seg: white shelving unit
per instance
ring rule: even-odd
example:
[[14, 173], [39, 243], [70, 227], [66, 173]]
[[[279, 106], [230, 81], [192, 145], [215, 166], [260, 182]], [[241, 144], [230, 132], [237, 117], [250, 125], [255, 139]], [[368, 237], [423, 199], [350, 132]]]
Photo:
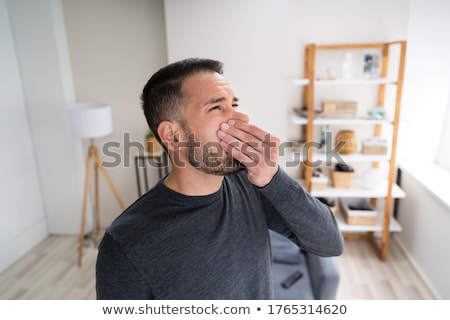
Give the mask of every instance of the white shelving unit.
[[[294, 85], [303, 87], [303, 98], [300, 106], [306, 107], [306, 116], [302, 117], [295, 112], [291, 117], [291, 121], [296, 125], [303, 126], [304, 135], [301, 139], [308, 143], [314, 141], [315, 127], [324, 125], [337, 126], [343, 126], [357, 130], [362, 127], [374, 126], [374, 137], [380, 137], [384, 127], [389, 126], [392, 133], [388, 148], [387, 154], [383, 155], [376, 154], [372, 155], [357, 152], [350, 154], [341, 154], [337, 157], [333, 157], [313, 148], [294, 150], [291, 156], [298, 163], [302, 163], [304, 176], [300, 181], [313, 196], [324, 198], [369, 198], [378, 212], [376, 224], [372, 225], [361, 225], [349, 224], [337, 209], [336, 215], [341, 231], [348, 237], [359, 237], [369, 239], [382, 261], [387, 259], [390, 232], [401, 232], [401, 227], [392, 215], [393, 201], [406, 196], [405, 192], [395, 183], [396, 173], [396, 148], [406, 50], [406, 41], [399, 42], [333, 45], [321, 45], [311, 44], [305, 47], [305, 78], [291, 80]], [[375, 105], [382, 107], [385, 105], [386, 86], [396, 86], [394, 101], [395, 109], [390, 120], [357, 117], [351, 118], [335, 117], [337, 118], [323, 117], [317, 113], [314, 106], [315, 96], [315, 87], [348, 86], [359, 86], [362, 85], [373, 85], [378, 87], [378, 101]], [[317, 52], [325, 50], [371, 50], [375, 49], [381, 51], [380, 68], [380, 78], [346, 80], [340, 79], [318, 79], [315, 72]], [[321, 161], [328, 166], [337, 162], [338, 158], [348, 164], [362, 162], [369, 163], [376, 167], [383, 163], [388, 163], [388, 177], [375, 188], [370, 189], [364, 188], [362, 181], [355, 179], [348, 188], [335, 188], [330, 185], [325, 188], [313, 189], [311, 181], [314, 161]], [[388, 62], [391, 50], [392, 45], [398, 47], [398, 65], [394, 77], [388, 77]], [[379, 210], [376, 205], [377, 199], [384, 199], [384, 210]], [[381, 233], [381, 243], [374, 237], [374, 233]]]

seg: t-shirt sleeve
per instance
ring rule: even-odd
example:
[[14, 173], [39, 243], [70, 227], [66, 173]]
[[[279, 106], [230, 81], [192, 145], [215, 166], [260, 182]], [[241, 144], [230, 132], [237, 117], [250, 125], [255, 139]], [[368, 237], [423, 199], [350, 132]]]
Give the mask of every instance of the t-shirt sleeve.
[[99, 246], [99, 251], [96, 266], [96, 291], [98, 300], [125, 300], [154, 299], [152, 292], [151, 287], [127, 256], [121, 247], [110, 235], [106, 233]]
[[314, 254], [322, 256], [334, 256], [342, 254], [343, 248], [343, 240], [336, 221], [334, 215], [329, 208], [310, 194], [295, 180], [288, 175], [285, 171], [280, 168], [270, 183], [266, 186], [260, 189], [269, 228], [287, 237], [304, 249]]

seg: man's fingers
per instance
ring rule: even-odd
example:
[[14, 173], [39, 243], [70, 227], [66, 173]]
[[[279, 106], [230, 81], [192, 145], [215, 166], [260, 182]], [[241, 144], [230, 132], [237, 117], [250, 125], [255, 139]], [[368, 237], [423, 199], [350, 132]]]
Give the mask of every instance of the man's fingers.
[[236, 139], [245, 143], [251, 143], [255, 142], [258, 143], [257, 149], [261, 149], [265, 147], [272, 146], [275, 144], [279, 145], [279, 139], [266, 131], [255, 126], [251, 125], [238, 121], [231, 120], [227, 123], [223, 123], [220, 128], [219, 133], [219, 137], [221, 138], [226, 135], [230, 135]]
[[[246, 133], [250, 136], [257, 138], [257, 139], [262, 141], [269, 133], [262, 129], [254, 125], [241, 121], [234, 119], [230, 120], [226, 123], [228, 126], [230, 131], [233, 132], [239, 132], [241, 131]], [[243, 141], [247, 141], [245, 140], [240, 140]]]
[[276, 173], [278, 169], [278, 156], [280, 141], [277, 137], [271, 135], [267, 132], [253, 125], [241, 121], [231, 120], [222, 124], [220, 129], [217, 134], [220, 139], [221, 146], [235, 159], [247, 168], [247, 175], [250, 182], [257, 186], [261, 187], [268, 184]]

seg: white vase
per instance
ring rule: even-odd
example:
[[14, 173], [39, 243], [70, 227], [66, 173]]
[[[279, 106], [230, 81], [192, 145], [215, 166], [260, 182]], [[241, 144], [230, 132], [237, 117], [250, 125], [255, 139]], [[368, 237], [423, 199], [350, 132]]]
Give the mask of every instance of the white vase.
[[345, 56], [345, 59], [342, 65], [342, 78], [345, 80], [351, 80], [352, 78], [352, 55], [349, 51]]

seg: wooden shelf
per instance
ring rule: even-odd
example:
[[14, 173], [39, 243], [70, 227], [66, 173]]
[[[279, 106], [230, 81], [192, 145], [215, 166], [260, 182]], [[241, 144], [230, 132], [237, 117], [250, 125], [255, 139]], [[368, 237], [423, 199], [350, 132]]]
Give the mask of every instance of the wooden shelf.
[[[324, 80], [315, 80], [313, 84], [318, 86], [325, 85], [368, 85], [391, 84], [396, 84], [399, 82], [395, 79], [385, 78], [375, 78], [373, 79], [358, 79], [346, 80], [342, 79]], [[305, 86], [309, 85], [310, 81], [306, 78], [300, 78], [296, 79], [292, 79], [292, 83], [297, 86]]]
[[[372, 189], [368, 189], [363, 186], [362, 181], [358, 180], [354, 180], [349, 188], [335, 188], [331, 186], [327, 188], [318, 190], [312, 189], [310, 193], [315, 197], [338, 198], [353, 198], [357, 197], [362, 198], [383, 198], [387, 197], [387, 190], [388, 192], [387, 184], [388, 184], [387, 180], [383, 182], [376, 188]], [[392, 191], [392, 198], [402, 198], [406, 197], [406, 194], [397, 184], [393, 184]], [[297, 179], [302, 186], [306, 185], [305, 184], [304, 179]]]
[[305, 86], [309, 84], [309, 79], [304, 78], [301, 78], [297, 79], [292, 79], [292, 83], [297, 86]]
[[[316, 125], [368, 125], [387, 124], [391, 124], [392, 122], [386, 119], [376, 119], [356, 117], [354, 118], [347, 118], [343, 117], [339, 118], [325, 117], [320, 117], [313, 119], [313, 124]], [[296, 125], [305, 125], [308, 123], [307, 118], [295, 114], [291, 114], [291, 121]]]
[[[390, 159], [389, 152], [385, 155], [369, 154], [363, 154], [359, 152], [357, 152], [350, 154], [337, 154], [344, 163], [352, 163], [359, 162], [357, 163], [366, 162], [378, 162], [387, 161]], [[324, 152], [318, 151], [314, 151], [312, 157], [312, 162], [320, 161], [328, 165], [338, 162], [338, 158], [333, 155], [328, 155]], [[306, 154], [305, 156], [306, 151], [298, 152], [292, 151], [292, 157], [294, 162], [306, 161]]]
[[[378, 212], [377, 217], [377, 221], [375, 225], [351, 225], [347, 223], [342, 215], [338, 209], [335, 214], [336, 220], [342, 233], [348, 233], [372, 232], [383, 232], [383, 212]], [[389, 232], [398, 232], [402, 231], [402, 227], [394, 217], [391, 217], [389, 228]]]

